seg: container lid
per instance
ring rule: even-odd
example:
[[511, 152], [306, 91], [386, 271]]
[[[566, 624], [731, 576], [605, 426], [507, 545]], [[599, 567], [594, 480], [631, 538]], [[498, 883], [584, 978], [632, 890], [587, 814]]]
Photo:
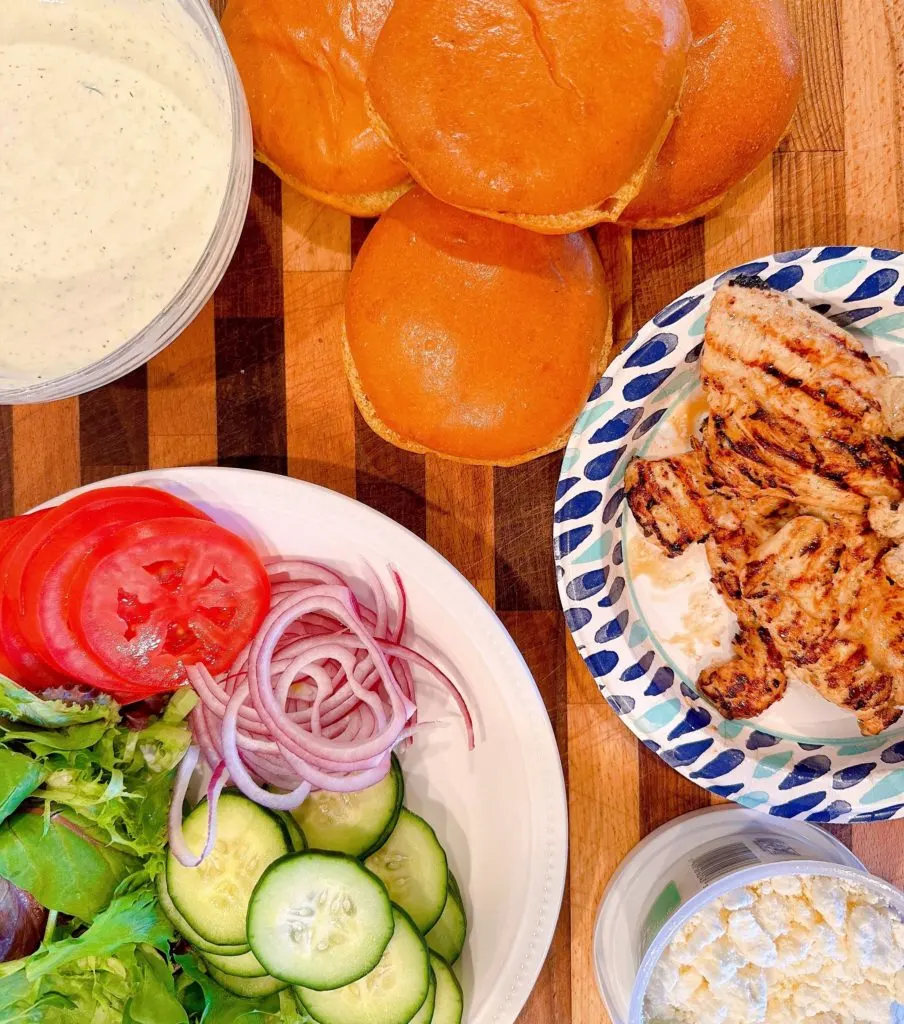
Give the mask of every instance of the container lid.
[[[676, 865], [699, 847], [720, 840], [767, 834], [779, 842], [784, 839], [805, 851], [807, 859], [841, 865], [866, 873], [863, 863], [833, 836], [814, 825], [800, 822], [790, 822], [740, 807], [719, 805], [687, 814], [657, 829], [633, 849], [614, 874], [604, 894], [595, 923], [593, 951], [594, 965], [599, 990], [613, 1024], [627, 1024], [633, 987], [644, 945], [643, 931], [657, 897], [663, 890]], [[612, 935], [620, 937], [618, 942], [611, 942]]]

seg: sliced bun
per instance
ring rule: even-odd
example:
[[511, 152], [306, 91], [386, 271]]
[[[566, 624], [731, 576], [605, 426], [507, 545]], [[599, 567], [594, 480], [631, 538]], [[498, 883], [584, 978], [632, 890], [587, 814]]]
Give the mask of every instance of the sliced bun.
[[367, 85], [372, 121], [422, 186], [444, 202], [551, 234], [616, 218], [640, 189], [647, 171], [668, 132], [684, 75], [691, 30], [683, 0], [460, 0], [396, 0], [371, 57]]
[[800, 49], [783, 0], [686, 0], [694, 36], [677, 119], [641, 191], [624, 212], [620, 222], [639, 228], [666, 228], [686, 223], [712, 210], [728, 192], [772, 152], [788, 128], [801, 91]]
[[257, 156], [290, 185], [320, 201], [356, 216], [376, 216], [387, 208], [411, 185], [406, 168], [373, 128], [366, 110], [364, 84], [373, 47], [391, 6], [392, 0], [230, 0], [221, 24], [245, 87], [251, 113]]
[[347, 296], [345, 354], [349, 382], [362, 415], [376, 432], [397, 447], [472, 463], [513, 465], [562, 448], [608, 356], [611, 343], [610, 303], [598, 255], [587, 233], [554, 237], [533, 233], [445, 205], [417, 187], [399, 200], [371, 231], [354, 264]]

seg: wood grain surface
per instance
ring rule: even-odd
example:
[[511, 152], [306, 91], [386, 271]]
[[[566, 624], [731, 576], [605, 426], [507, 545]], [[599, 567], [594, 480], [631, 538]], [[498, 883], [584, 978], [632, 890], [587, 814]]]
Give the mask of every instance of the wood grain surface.
[[[20, 512], [73, 486], [131, 471], [188, 464], [243, 466], [306, 479], [355, 496], [424, 537], [459, 568], [495, 608], [530, 663], [554, 725], [567, 777], [571, 820], [571, 863], [565, 902], [549, 959], [521, 1019], [529, 1024], [606, 1022], [591, 965], [591, 924], [605, 885], [621, 859], [648, 832], [678, 814], [707, 805], [712, 798], [643, 748], [604, 703], [564, 630], [556, 592], [551, 549], [551, 514], [560, 454], [505, 471], [460, 466], [399, 451], [373, 435], [353, 408], [342, 370], [339, 344], [344, 294], [352, 261], [369, 228], [285, 189], [269, 171], [257, 166], [249, 218], [237, 256], [214, 300], [185, 334], [146, 367], [95, 393], [45, 406], [0, 408], [0, 516]], [[900, 0], [788, 0], [806, 54], [806, 90], [792, 129], [778, 152], [707, 219], [671, 232], [634, 233], [606, 227], [598, 235], [616, 297], [616, 335], [621, 342], [675, 296], [706, 277], [759, 255], [802, 246], [850, 243], [904, 249], [904, 2]], [[877, 873], [904, 886], [903, 822], [839, 828], [834, 831]]]

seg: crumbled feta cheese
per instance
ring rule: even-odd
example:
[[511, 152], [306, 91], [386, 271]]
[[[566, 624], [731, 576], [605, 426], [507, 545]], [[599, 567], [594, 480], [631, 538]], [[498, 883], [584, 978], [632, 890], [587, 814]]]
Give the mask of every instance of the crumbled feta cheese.
[[645, 1000], [645, 1018], [654, 1024], [891, 1024], [893, 1003], [904, 1002], [904, 919], [867, 888], [827, 876], [779, 876], [723, 895], [692, 918], [674, 937], [653, 973]]
[[753, 893], [745, 887], [728, 893], [720, 898], [717, 903], [729, 911], [745, 909], [752, 907], [755, 901]]

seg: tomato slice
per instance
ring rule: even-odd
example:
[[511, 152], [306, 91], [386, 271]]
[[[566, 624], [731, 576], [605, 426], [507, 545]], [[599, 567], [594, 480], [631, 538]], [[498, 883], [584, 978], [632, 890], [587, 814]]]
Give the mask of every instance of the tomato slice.
[[214, 675], [225, 670], [250, 640], [269, 608], [270, 584], [261, 561], [247, 542], [215, 523], [199, 519], [169, 518], [125, 527], [104, 540], [82, 563], [73, 580], [70, 599], [70, 625], [98, 660], [131, 685], [165, 690], [174, 688], [185, 680], [185, 665], [204, 663]]
[[[3, 555], [23, 530], [22, 519], [25, 517], [14, 517], [0, 521], [0, 579], [2, 579], [2, 573]], [[15, 682], [16, 669], [5, 653], [4, 649], [0, 640], [0, 673]]]
[[[32, 648], [57, 670], [101, 691], [124, 697], [129, 686], [91, 654], [69, 626], [69, 600], [72, 580], [82, 561], [109, 536], [126, 525], [171, 516], [209, 519], [204, 513], [183, 501], [163, 492], [147, 488], [116, 488], [129, 494], [121, 498], [100, 498], [98, 502], [80, 504], [66, 517], [62, 518], [24, 565], [21, 576], [22, 613], [20, 623], [22, 632]], [[140, 690], [139, 697], [148, 695]]]
[[39, 512], [9, 521], [0, 538], [0, 650], [2, 654], [0, 661], [0, 670], [12, 680], [29, 689], [37, 691], [50, 687], [65, 685], [68, 681], [56, 672], [38, 655], [28, 645], [17, 626], [18, 590], [13, 588], [15, 584], [8, 584], [20, 543], [45, 520], [47, 513]]

